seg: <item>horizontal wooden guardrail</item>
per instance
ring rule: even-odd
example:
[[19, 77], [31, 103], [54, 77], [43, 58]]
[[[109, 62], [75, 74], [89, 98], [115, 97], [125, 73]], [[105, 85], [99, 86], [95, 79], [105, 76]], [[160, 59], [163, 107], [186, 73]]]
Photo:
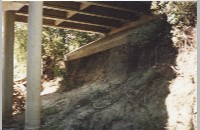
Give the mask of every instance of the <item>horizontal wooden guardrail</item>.
[[131, 40], [127, 37], [134, 32], [134, 29], [139, 27], [144, 24], [154, 20], [162, 18], [162, 16], [153, 16], [147, 17], [145, 16], [140, 20], [134, 23], [132, 23], [126, 27], [123, 27], [120, 31], [113, 34], [108, 35], [105, 37], [97, 41], [90, 43], [79, 48], [78, 49], [71, 52], [66, 55], [65, 56], [67, 61], [78, 59], [84, 57], [97, 53], [107, 50], [120, 45], [128, 43], [128, 41]]

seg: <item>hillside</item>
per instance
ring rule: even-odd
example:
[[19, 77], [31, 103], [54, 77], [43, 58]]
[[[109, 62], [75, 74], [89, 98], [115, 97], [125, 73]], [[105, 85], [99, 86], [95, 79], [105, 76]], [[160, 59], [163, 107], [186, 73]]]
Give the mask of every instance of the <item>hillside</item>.
[[172, 46], [172, 42], [170, 38], [170, 26], [162, 19], [153, 21], [133, 30], [132, 36], [130, 35], [127, 43], [109, 50], [83, 58], [71, 61], [65, 61], [66, 71], [64, 78], [58, 91], [54, 93], [42, 96], [42, 129], [45, 130], [162, 130], [167, 129], [168, 117], [168, 110], [166, 104], [166, 99], [170, 92], [169, 86], [172, 80], [177, 76], [176, 69], [172, 67], [175, 63], [177, 53], [176, 49]]
[[60, 96], [56, 97], [53, 101], [43, 106], [43, 129], [72, 130], [117, 130], [148, 129], [157, 130], [164, 129], [167, 121], [167, 115], [165, 103], [165, 99], [169, 93], [168, 86], [169, 82], [175, 75], [170, 66], [173, 64], [176, 53], [175, 49], [171, 46], [171, 42], [166, 36], [166, 31], [169, 26], [163, 21], [158, 20], [143, 26], [133, 32], [129, 42], [125, 45], [120, 46], [104, 52], [80, 59], [68, 62], [66, 60], [66, 74], [62, 83], [62, 87], [59, 91]]

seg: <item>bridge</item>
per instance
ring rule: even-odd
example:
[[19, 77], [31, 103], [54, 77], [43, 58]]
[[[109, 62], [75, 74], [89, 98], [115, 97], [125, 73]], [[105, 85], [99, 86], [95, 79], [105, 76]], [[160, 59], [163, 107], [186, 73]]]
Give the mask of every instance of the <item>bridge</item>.
[[74, 30], [104, 34], [104, 38], [84, 46], [66, 55], [67, 60], [72, 60], [87, 56], [124, 44], [126, 40], [125, 36], [129, 35], [133, 29], [145, 23], [158, 18], [157, 16], [152, 15], [150, 10], [151, 2], [147, 1], [101, 1], [88, 1], [90, 2], [82, 1], [50, 1], [38, 2], [40, 1], [31, 2], [3, 1], [3, 24], [4, 28], [3, 45], [3, 83], [2, 87], [3, 93], [3, 126], [13, 119], [12, 112], [13, 78], [13, 59], [14, 37], [14, 23], [17, 22], [28, 23], [28, 37], [27, 60], [27, 90], [26, 103], [25, 126], [25, 130], [38, 130], [41, 124], [40, 119], [40, 108], [41, 110], [40, 99], [41, 63], [41, 38], [42, 26], [48, 26], [63, 29], [70, 29]]

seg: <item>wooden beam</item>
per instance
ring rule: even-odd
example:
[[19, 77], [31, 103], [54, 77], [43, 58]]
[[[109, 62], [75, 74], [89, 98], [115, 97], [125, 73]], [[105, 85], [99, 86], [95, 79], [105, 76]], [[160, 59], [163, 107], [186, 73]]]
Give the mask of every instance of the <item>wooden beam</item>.
[[107, 37], [106, 37], [95, 42], [93, 42], [84, 46], [83, 46], [76, 50], [71, 52], [66, 55], [66, 60], [68, 61], [78, 59], [84, 57], [101, 52], [117, 46], [124, 44], [128, 42], [128, 38], [126, 37], [131, 33], [129, 32], [130, 33], [125, 33], [111, 36]]
[[68, 4], [64, 2], [51, 2], [47, 1], [49, 2], [44, 2], [44, 6], [43, 7], [47, 9], [51, 9], [55, 10], [66, 11], [69, 13], [71, 11], [75, 13], [80, 14], [92, 16], [104, 18], [117, 20], [126, 22], [128, 21], [132, 21], [128, 19], [119, 18], [118, 16], [118, 18], [111, 15], [107, 15], [106, 13], [106, 15], [102, 13], [103, 14], [92, 12], [87, 11], [83, 10], [80, 10], [80, 6], [79, 4], [79, 8], [72, 8], [68, 6], [70, 5], [66, 6], [64, 6]]
[[[66, 22], [59, 24], [61, 25], [56, 26], [55, 24], [55, 20], [52, 20], [43, 18], [43, 25], [45, 26], [54, 27], [62, 29], [77, 30], [77, 31], [88, 32], [103, 34], [107, 33], [111, 30], [110, 29], [106, 29], [101, 27], [88, 25], [74, 23], [72, 22]], [[16, 22], [28, 23], [27, 22], [27, 16], [17, 15], [16, 18]]]
[[60, 20], [55, 20], [55, 25], [57, 26], [65, 21], [63, 20], [62, 20], [58, 19]]
[[[83, 21], [81, 19], [79, 20], [74, 20], [69, 18], [65, 18], [69, 15], [64, 11], [60, 11], [47, 9], [44, 9], [43, 12], [43, 18], [50, 19], [56, 20], [55, 21], [55, 25], [57, 26], [62, 23], [65, 22], [71, 22], [83, 24], [97, 26], [106, 28], [110, 29], [114, 29], [116, 27], [105, 25], [104, 26], [102, 22], [102, 24], [98, 24], [100, 23], [96, 21], [91, 21], [87, 20]], [[28, 16], [27, 12], [28, 8], [29, 7], [24, 7], [24, 8], [16, 13], [19, 15], [21, 15]]]
[[98, 14], [106, 16], [111, 16], [115, 18], [124, 20], [129, 21], [133, 21], [137, 19], [138, 19], [139, 15], [136, 13], [128, 12], [114, 9], [110, 8], [106, 8], [101, 6], [90, 6], [90, 7], [85, 9], [84, 11], [86, 12], [90, 12], [94, 14]]
[[87, 8], [93, 4], [91, 4], [87, 2], [83, 2], [85, 3], [81, 3], [80, 8], [80, 10], [83, 10]]
[[[87, 3], [82, 3], [80, 6], [79, 10], [82, 10], [89, 7], [90, 6], [92, 5]], [[68, 19], [77, 14], [77, 12], [75, 11], [70, 11], [69, 13], [68, 11], [67, 17]], [[63, 19], [63, 21], [59, 20], [58, 22], [56, 20], [56, 23], [58, 23], [57, 25], [61, 24], [61, 23], [65, 21]]]
[[[90, 6], [92, 5], [87, 3], [82, 3], [80, 6], [79, 11], [80, 9], [80, 11], [85, 9], [89, 7]], [[68, 12], [67, 18], [70, 18], [78, 13], [77, 11], [72, 11]]]
[[138, 14], [149, 14], [150, 12], [151, 1], [116, 1], [118, 2], [112, 1], [95, 1], [93, 2], [97, 5], [95, 6], [104, 6], [108, 8], [113, 8], [114, 10], [114, 8], [119, 10], [124, 11], [130, 12]]
[[150, 16], [144, 15], [137, 21], [128, 23], [128, 24], [120, 28], [115, 29], [111, 30], [111, 33], [110, 31], [108, 35], [111, 35], [125, 30], [136, 27], [139, 25], [141, 25], [145, 23], [158, 18], [158, 17], [162, 17], [161, 16], [149, 15]]
[[[67, 61], [78, 59], [84, 57], [101, 52], [112, 48], [120, 45], [128, 43], [129, 39], [129, 37], [134, 31], [133, 29], [136, 27], [138, 27], [144, 24], [144, 22], [142, 22], [133, 28], [129, 28], [128, 30], [124, 30], [120, 32], [108, 36], [95, 42], [93, 42], [79, 48], [78, 49], [67, 54], [66, 57]], [[154, 20], [159, 18], [160, 17], [155, 17]], [[150, 21], [145, 21], [148, 22]]]
[[72, 20], [86, 22], [95, 23], [100, 25], [104, 25], [110, 27], [118, 28], [122, 26], [123, 24], [124, 26], [124, 22], [121, 22], [117, 20], [102, 18], [98, 17], [88, 16], [86, 18], [86, 15], [78, 14], [74, 16], [75, 17], [69, 18]]
[[[24, 15], [20, 15], [16, 14], [16, 18], [15, 21], [18, 22], [23, 23], [27, 23], [28, 21], [28, 17]], [[44, 25], [51, 26], [49, 25], [54, 25], [54, 20], [48, 20], [43, 18], [43, 25], [46, 26]], [[52, 26], [52, 27], [53, 27], [54, 26]]]
[[96, 32], [105, 33], [103, 34], [110, 32], [110, 29], [107, 29], [103, 27], [95, 26], [88, 25], [84, 24], [80, 24], [71, 22], [64, 22], [59, 25], [61, 27], [65, 27], [73, 29], [85, 30], [86, 31]]
[[83, 3], [87, 3], [91, 5], [100, 6], [102, 7], [114, 9], [122, 11], [130, 12], [138, 14], [142, 14], [144, 13], [128, 8], [121, 7], [119, 6], [106, 4], [109, 2], [95, 1], [87, 1], [89, 2], [85, 2]]
[[71, 11], [67, 13], [67, 18], [70, 18], [76, 14], [77, 14], [77, 11]]
[[[54, 20], [55, 21], [53, 26], [55, 26], [55, 27], [60, 25], [61, 24], [65, 22], [69, 22], [73, 23], [80, 24], [83, 26], [85, 25], [85, 26], [89, 25], [87, 26], [93, 26], [99, 28], [97, 27], [105, 28], [105, 30], [108, 29], [113, 29], [116, 27], [112, 27], [104, 25], [94, 24], [85, 22], [81, 22], [73, 20], [66, 19], [55, 17], [50, 16], [46, 15], [44, 15], [43, 18], [45, 19]], [[18, 16], [28, 16], [28, 14], [16, 13]]]
[[74, 10], [78, 11], [80, 8], [80, 4], [82, 3], [70, 1], [44, 1], [44, 7], [50, 5], [50, 7], [51, 7], [57, 10], [57, 9], [65, 11], [63, 10], [68, 9], [69, 9], [73, 11]]
[[[84, 11], [80, 11], [80, 4], [82, 4], [78, 2], [66, 1], [44, 1], [44, 3], [43, 8], [55, 10], [70, 12], [71, 11], [76, 12], [78, 14], [82, 14], [88, 16], [93, 16], [103, 18], [112, 19], [120, 21], [130, 21], [128, 20], [123, 19], [119, 18], [116, 18], [111, 15], [112, 16], [107, 16], [99, 14], [98, 14], [91, 12]], [[28, 6], [28, 3], [25, 4]]]

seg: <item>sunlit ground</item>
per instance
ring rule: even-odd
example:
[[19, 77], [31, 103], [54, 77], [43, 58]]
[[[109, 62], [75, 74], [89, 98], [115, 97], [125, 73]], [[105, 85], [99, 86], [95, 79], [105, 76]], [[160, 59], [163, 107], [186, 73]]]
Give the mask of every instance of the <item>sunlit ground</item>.
[[55, 79], [47, 82], [48, 81], [46, 81], [42, 83], [42, 89], [43, 89], [41, 93], [41, 95], [44, 95], [56, 92], [59, 88], [60, 84], [60, 81], [63, 79], [59, 77]]
[[166, 99], [166, 106], [169, 118], [168, 119], [168, 130], [192, 130], [192, 129], [196, 130], [197, 128], [197, 76], [197, 60], [196, 33], [196, 29], [192, 29], [190, 39], [187, 39], [187, 45], [185, 42], [185, 46], [180, 49], [176, 59], [176, 68], [178, 73], [176, 79], [174, 79], [171, 83], [169, 87], [170, 93]]

